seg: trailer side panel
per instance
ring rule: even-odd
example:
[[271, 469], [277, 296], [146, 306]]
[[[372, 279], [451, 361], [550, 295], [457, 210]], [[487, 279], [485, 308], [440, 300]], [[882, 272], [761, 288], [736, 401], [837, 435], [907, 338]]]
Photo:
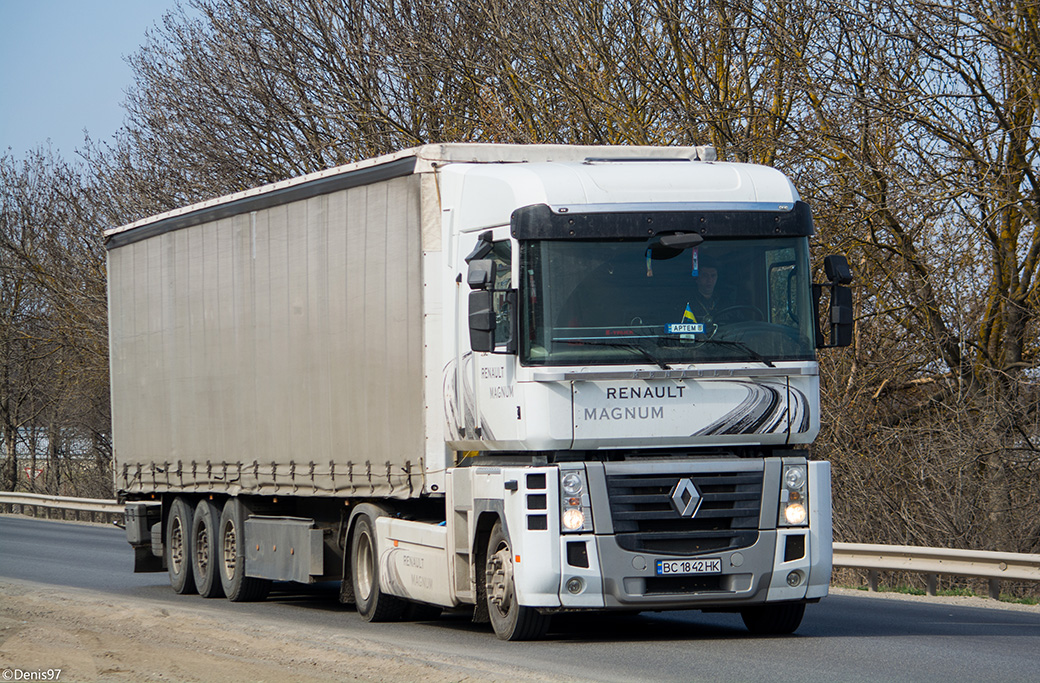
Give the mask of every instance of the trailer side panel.
[[126, 492], [192, 491], [260, 494], [416, 496], [422, 490], [424, 439], [423, 360], [423, 302], [419, 175], [408, 175], [168, 231], [112, 248], [109, 253], [113, 415], [118, 487]]

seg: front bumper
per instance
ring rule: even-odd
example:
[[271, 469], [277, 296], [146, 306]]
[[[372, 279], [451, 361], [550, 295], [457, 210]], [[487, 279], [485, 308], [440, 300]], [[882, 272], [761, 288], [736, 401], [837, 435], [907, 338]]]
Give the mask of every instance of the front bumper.
[[[560, 540], [560, 602], [563, 609], [595, 608], [629, 610], [702, 609], [736, 607], [779, 601], [793, 601], [820, 598], [827, 594], [831, 571], [831, 520], [829, 463], [812, 461], [809, 465], [810, 519], [807, 527], [760, 529], [752, 545], [736, 549], [701, 553], [691, 557], [721, 559], [721, 573], [674, 576], [657, 576], [656, 559], [678, 559], [673, 555], [631, 551], [621, 547], [614, 534], [564, 535]], [[775, 514], [773, 505], [768, 515]]]

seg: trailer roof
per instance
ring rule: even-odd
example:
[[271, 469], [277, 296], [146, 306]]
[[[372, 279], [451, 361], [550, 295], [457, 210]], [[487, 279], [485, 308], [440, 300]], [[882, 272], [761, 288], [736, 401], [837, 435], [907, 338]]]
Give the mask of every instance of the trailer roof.
[[[462, 163], [473, 164], [559, 162], [581, 163], [586, 161], [635, 160], [659, 161], [664, 160], [715, 161], [715, 150], [709, 147], [591, 146], [551, 145], [508, 145], [465, 143], [447, 143], [420, 146], [219, 197], [166, 212], [106, 231], [106, 247], [110, 249], [178, 229], [347, 189], [416, 173], [429, 173], [445, 165]], [[744, 169], [761, 169], [756, 176], [766, 173], [775, 181], [783, 176], [774, 169], [741, 164]], [[784, 179], [780, 182], [790, 189], [789, 182]]]
[[685, 159], [714, 158], [714, 151], [706, 147], [575, 146], [567, 145], [509, 145], [462, 143], [446, 143], [420, 146], [219, 197], [176, 209], [107, 230], [104, 235], [111, 241], [111, 237], [133, 230], [171, 221], [184, 224], [175, 226], [165, 225], [164, 230], [173, 229], [312, 196], [414, 173], [429, 172], [446, 163], [507, 163], [557, 161], [583, 161], [589, 158], [636, 158], [657, 159], [678, 158]]

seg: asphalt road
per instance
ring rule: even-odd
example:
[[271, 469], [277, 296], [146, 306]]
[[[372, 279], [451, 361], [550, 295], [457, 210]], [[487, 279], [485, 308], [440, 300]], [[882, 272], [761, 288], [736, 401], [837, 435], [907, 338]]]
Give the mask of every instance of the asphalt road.
[[448, 614], [428, 623], [366, 624], [353, 610], [337, 604], [333, 587], [321, 586], [306, 591], [288, 583], [265, 603], [241, 604], [173, 594], [164, 574], [131, 574], [131, 551], [120, 529], [0, 515], [0, 576], [39, 583], [72, 587], [154, 601], [222, 610], [230, 621], [238, 614], [248, 614], [303, 632], [312, 624], [371, 639], [384, 639], [400, 647], [498, 662], [581, 680], [612, 681], [943, 681], [1040, 681], [1040, 613], [888, 599], [864, 595], [833, 595], [808, 608], [802, 626], [793, 637], [749, 637], [737, 615], [682, 612], [634, 615], [596, 615], [557, 617], [548, 640], [534, 643], [502, 643], [485, 627], [471, 624], [464, 614]]

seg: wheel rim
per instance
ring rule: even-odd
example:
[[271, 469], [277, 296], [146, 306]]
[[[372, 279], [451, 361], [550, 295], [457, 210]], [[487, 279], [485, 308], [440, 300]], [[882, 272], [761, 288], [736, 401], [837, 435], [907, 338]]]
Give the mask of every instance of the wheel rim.
[[363, 600], [368, 600], [373, 591], [374, 583], [374, 556], [371, 539], [366, 530], [362, 530], [358, 540], [357, 563], [357, 580], [359, 597]]
[[174, 574], [179, 574], [183, 571], [184, 557], [184, 531], [180, 515], [173, 516], [170, 534], [170, 564]]
[[223, 536], [223, 568], [225, 576], [229, 582], [233, 580], [235, 572], [237, 560], [237, 542], [235, 525], [232, 521], [225, 525]]
[[204, 524], [200, 526], [195, 538], [195, 551], [196, 563], [201, 575], [205, 577], [210, 561], [210, 542], [208, 529]]
[[489, 606], [495, 609], [503, 616], [508, 615], [513, 605], [513, 568], [510, 547], [504, 543], [499, 545], [497, 551], [488, 558], [486, 572], [486, 587]]

